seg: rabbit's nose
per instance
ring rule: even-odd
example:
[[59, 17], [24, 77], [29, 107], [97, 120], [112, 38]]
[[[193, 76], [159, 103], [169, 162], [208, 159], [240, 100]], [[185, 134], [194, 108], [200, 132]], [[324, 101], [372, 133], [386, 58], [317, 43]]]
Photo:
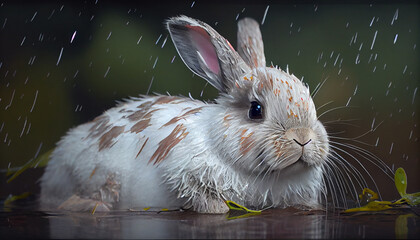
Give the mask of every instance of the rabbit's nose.
[[291, 128], [286, 131], [285, 136], [288, 140], [293, 141], [301, 147], [303, 147], [307, 145], [312, 142], [312, 140], [316, 138], [316, 136], [312, 129], [308, 128]]
[[313, 140], [311, 139], [310, 138], [307, 142], [303, 143], [303, 144], [298, 141], [299, 140], [293, 139], [297, 144], [303, 147], [307, 144]]

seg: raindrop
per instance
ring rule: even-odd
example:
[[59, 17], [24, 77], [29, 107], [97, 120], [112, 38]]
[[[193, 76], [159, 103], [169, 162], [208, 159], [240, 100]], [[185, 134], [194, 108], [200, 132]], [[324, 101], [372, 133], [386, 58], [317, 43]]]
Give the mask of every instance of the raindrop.
[[160, 35], [155, 43], [155, 45], [157, 45], [162, 36], [162, 34], [160, 34]]
[[393, 44], [395, 44], [397, 40], [398, 36], [398, 34], [396, 34], [394, 40]]
[[397, 9], [396, 12], [395, 12], [391, 22], [391, 25], [393, 25], [395, 20], [399, 19], [398, 18], [398, 10], [400, 9]]
[[158, 59], [158, 58], [157, 56], [153, 65], [152, 69], [154, 69], [157, 63]]
[[351, 100], [352, 96], [351, 98], [350, 96], [346, 104], [346, 107], [350, 105], [349, 104]]
[[22, 46], [26, 38], [26, 36], [24, 36], [21, 42], [20, 46]]
[[28, 134], [31, 128], [31, 123], [30, 121], [27, 129], [26, 136]]
[[76, 35], [77, 31], [74, 31], [74, 32], [71, 38], [70, 43], [72, 43]]
[[31, 23], [33, 21], [37, 14], [37, 10], [32, 17], [30, 21]]
[[360, 59], [359, 58], [360, 54], [357, 54], [355, 61], [355, 64], [359, 64], [360, 63]]
[[379, 30], [376, 30], [372, 41], [371, 48], [370, 48], [372, 51], [375, 42], [378, 31]]
[[195, 2], [194, 0], [191, 5], [191, 8], [194, 6]]
[[238, 13], [236, 16], [235, 21], [237, 21], [239, 17], [240, 14]]
[[175, 59], [176, 57], [175, 54], [171, 61], [172, 64]]
[[5, 18], [2, 28], [3, 30], [7, 22], [7, 18]]
[[24, 124], [20, 135], [20, 139], [23, 135], [24, 131], [26, 127], [27, 121], [27, 117], [25, 117], [25, 118]]
[[413, 105], [414, 103], [414, 102], [417, 91], [418, 88], [416, 87], [414, 90], [413, 94], [412, 103]]
[[379, 142], [379, 136], [376, 141], [375, 147], [377, 147]]
[[407, 65], [406, 64], [403, 70], [403, 73], [404, 75], [407, 69]]
[[262, 26], [264, 24], [266, 17], [269, 7], [269, 6], [268, 4], [265, 10], [261, 24]]
[[375, 17], [373, 17], [370, 23], [369, 27], [371, 27], [374, 21]]
[[77, 74], [78, 76], [79, 70], [76, 70], [75, 75], [74, 73], [73, 79], [76, 78]]
[[105, 39], [108, 40], [109, 40], [110, 37], [112, 33], [112, 32], [111, 30], [107, 38]]
[[137, 42], [137, 46], [139, 44], [142, 38], [142, 36], [140, 36]]
[[162, 44], [161, 48], [163, 48], [166, 43], [168, 36], [167, 34]]
[[55, 13], [55, 9], [53, 9], [51, 13], [47, 19], [50, 20], [54, 13]]
[[60, 11], [62, 11], [64, 7], [64, 6], [63, 4], [60, 8]]
[[354, 97], [356, 94], [358, 89], [358, 85], [356, 85], [353, 95]]
[[374, 126], [376, 118], [373, 118], [373, 120], [371, 126], [372, 131], [374, 128]]
[[390, 155], [392, 153], [393, 145], [394, 147], [394, 142], [392, 142], [389, 153]]
[[370, 63], [373, 55], [373, 54], [372, 52], [369, 58], [368, 63]]
[[61, 58], [63, 51], [64, 47], [62, 47], [57, 61], [56, 66], [58, 66], [61, 59]]
[[11, 99], [9, 103], [5, 108], [6, 111], [11, 105], [13, 101], [15, 93], [15, 88], [12, 93]]
[[154, 78], [154, 77], [153, 75], [147, 91], [146, 94], [147, 95], [148, 95], [152, 85]]
[[38, 90], [37, 89], [35, 95], [34, 99], [33, 104], [30, 110], [30, 112], [32, 112], [34, 108], [37, 98], [38, 94]]
[[359, 50], [360, 52], [361, 50], [363, 45], [363, 41], [360, 45]]
[[104, 75], [104, 79], [106, 77], [110, 69], [110, 67], [109, 65]]
[[0, 128], [0, 132], [2, 132], [5, 122], [3, 122]]
[[413, 130], [411, 130], [409, 136], [409, 140], [412, 138]]

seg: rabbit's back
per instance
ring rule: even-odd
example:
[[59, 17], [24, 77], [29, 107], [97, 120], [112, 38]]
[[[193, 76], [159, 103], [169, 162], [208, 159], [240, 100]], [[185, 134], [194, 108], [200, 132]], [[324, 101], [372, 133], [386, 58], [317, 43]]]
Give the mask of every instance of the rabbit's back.
[[159, 206], [182, 207], [183, 200], [171, 195], [172, 194], [163, 183], [165, 173], [164, 169], [165, 161], [173, 161], [170, 156], [174, 147], [182, 142], [189, 134], [187, 128], [206, 105], [205, 103], [181, 97], [169, 96], [149, 96], [127, 101], [107, 111], [92, 121], [73, 128], [68, 133], [58, 144], [52, 155], [46, 171], [41, 180], [41, 207], [46, 208], [53, 208], [59, 206], [74, 194], [91, 199], [96, 199], [113, 203], [113, 208], [148, 207]]

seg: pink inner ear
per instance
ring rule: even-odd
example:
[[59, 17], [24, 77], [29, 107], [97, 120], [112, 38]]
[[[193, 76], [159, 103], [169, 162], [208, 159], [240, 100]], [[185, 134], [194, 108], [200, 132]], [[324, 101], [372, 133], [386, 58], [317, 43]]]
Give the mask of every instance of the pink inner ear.
[[214, 47], [211, 41], [210, 36], [205, 30], [200, 27], [196, 26], [192, 26], [188, 25], [187, 27], [190, 29], [189, 33], [191, 37], [192, 42], [204, 60], [206, 64], [211, 71], [216, 74], [220, 74], [220, 68], [218, 58]]

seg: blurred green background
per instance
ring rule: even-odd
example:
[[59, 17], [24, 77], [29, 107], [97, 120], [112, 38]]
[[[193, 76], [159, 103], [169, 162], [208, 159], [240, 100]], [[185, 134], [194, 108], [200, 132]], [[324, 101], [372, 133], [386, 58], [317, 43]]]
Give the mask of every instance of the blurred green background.
[[[232, 43], [236, 46], [236, 24], [238, 18], [251, 17], [260, 22], [265, 46], [267, 62], [289, 70], [308, 84], [312, 90], [327, 77], [325, 83], [314, 99], [317, 106], [334, 101], [320, 109], [319, 113], [341, 106], [351, 106], [332, 111], [322, 116], [321, 121], [328, 122], [339, 119], [350, 120], [349, 124], [327, 124], [327, 130], [335, 136], [353, 138], [375, 129], [357, 140], [368, 144], [350, 142], [378, 156], [392, 168], [405, 167], [408, 177], [408, 192], [420, 191], [419, 136], [419, 47], [420, 33], [419, 4], [414, 2], [393, 3], [337, 4], [282, 3], [251, 1], [176, 1], [152, 1], [148, 3], [124, 1], [98, 1], [77, 2], [67, 1], [59, 3], [42, 2], [4, 2], [0, 4], [0, 169], [19, 167], [38, 154], [48, 151], [72, 127], [90, 120], [115, 104], [117, 100], [148, 93], [167, 93], [188, 96], [205, 100], [214, 99], [218, 93], [210, 86], [205, 86], [205, 81], [192, 74], [182, 62], [175, 50], [163, 23], [168, 17], [184, 14], [207, 22]], [[384, 198], [393, 199], [398, 197], [392, 182], [383, 172], [364, 159], [353, 153], [367, 168], [378, 184]], [[341, 155], [354, 162], [349, 156]]]

